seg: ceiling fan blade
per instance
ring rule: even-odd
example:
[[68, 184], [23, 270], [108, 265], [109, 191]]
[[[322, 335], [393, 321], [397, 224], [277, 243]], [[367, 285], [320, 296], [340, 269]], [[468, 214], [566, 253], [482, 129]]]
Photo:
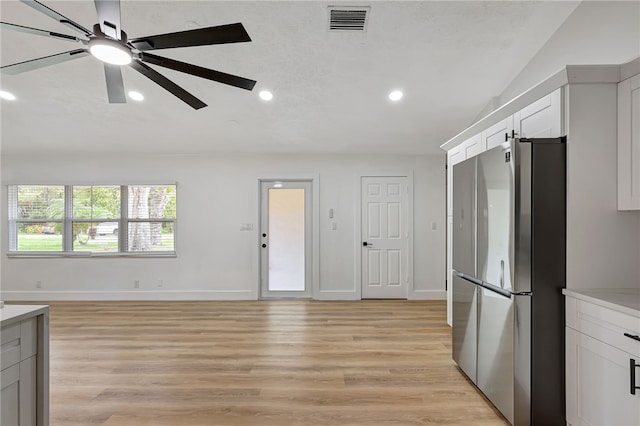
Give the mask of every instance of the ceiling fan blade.
[[130, 40], [130, 44], [142, 51], [149, 50], [206, 45], [245, 42], [251, 41], [251, 39], [241, 23], [231, 24], [178, 32], [157, 35], [137, 38]]
[[74, 42], [82, 42], [86, 43], [88, 42], [77, 37], [64, 34], [25, 26], [4, 22], [0, 22], [0, 28], [32, 34], [49, 37]]
[[149, 66], [138, 60], [134, 60], [129, 65], [134, 69], [153, 81], [195, 109], [199, 109], [207, 106], [206, 104], [176, 84], [151, 68]]
[[115, 39], [121, 39], [121, 23], [120, 4], [120, 0], [94, 0], [101, 30], [104, 34]]
[[126, 100], [122, 75], [120, 66], [104, 63], [104, 66], [106, 81], [109, 103], [126, 103]]
[[35, 59], [18, 63], [0, 67], [0, 71], [5, 74], [13, 75], [45, 67], [56, 64], [65, 62], [87, 56], [88, 52], [82, 48], [74, 50]]
[[168, 68], [185, 73], [225, 84], [251, 91], [255, 85], [256, 81], [233, 75], [206, 68], [151, 54], [142, 52], [140, 55], [141, 60], [152, 64]]
[[92, 31], [85, 28], [79, 24], [50, 8], [35, 0], [19, 0], [23, 3], [59, 22], [72, 28], [77, 31], [82, 33], [86, 36], [92, 35]]

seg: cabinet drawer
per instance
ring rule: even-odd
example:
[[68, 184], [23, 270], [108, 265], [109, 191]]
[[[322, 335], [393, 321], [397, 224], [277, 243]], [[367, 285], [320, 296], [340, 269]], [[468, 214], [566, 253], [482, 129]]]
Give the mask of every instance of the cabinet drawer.
[[625, 335], [625, 333], [634, 336], [640, 336], [640, 318], [574, 298], [566, 297], [566, 325], [578, 331], [631, 354], [640, 358], [640, 341], [634, 339]]
[[1, 371], [36, 354], [37, 352], [37, 318], [31, 318], [21, 322], [1, 328], [1, 347], [0, 351], [1, 355]]
[[5, 327], [3, 327], [0, 332], [1, 336], [0, 361], [1, 366], [0, 370], [4, 370], [9, 367], [20, 362], [21, 358], [20, 347], [21, 340], [20, 339], [21, 325], [18, 323]]

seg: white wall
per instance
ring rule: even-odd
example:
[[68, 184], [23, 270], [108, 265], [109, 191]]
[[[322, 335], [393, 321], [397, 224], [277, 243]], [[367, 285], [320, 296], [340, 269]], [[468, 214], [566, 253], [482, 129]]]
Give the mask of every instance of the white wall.
[[[545, 79], [567, 65], [619, 64], [628, 62], [640, 55], [640, 1], [583, 1], [518, 75], [505, 89], [500, 96], [498, 104], [502, 105]], [[493, 99], [489, 106], [496, 105]]]
[[[156, 156], [131, 154], [126, 156], [2, 156], [2, 199], [6, 199], [6, 184], [35, 184], [178, 183], [177, 258], [6, 258], [7, 234], [3, 226], [1, 247], [2, 257], [2, 297], [11, 300], [188, 299], [254, 299], [258, 297], [259, 256], [258, 245], [259, 202], [258, 177], [319, 174], [320, 233], [319, 238], [319, 299], [359, 299], [359, 283], [355, 283], [356, 250], [361, 250], [359, 234], [355, 229], [357, 205], [358, 175], [373, 172], [414, 172], [414, 285], [409, 294], [409, 298], [444, 298], [445, 242], [444, 155], [422, 156], [243, 156], [221, 155], [199, 156]], [[254, 223], [253, 232], [239, 231], [239, 223]], [[140, 290], [133, 290], [133, 280], [140, 280]], [[334, 208], [334, 219], [328, 219], [328, 208]], [[338, 222], [338, 230], [331, 231], [331, 221]], [[7, 220], [6, 206], [2, 211], [2, 223]], [[35, 281], [42, 281], [42, 289], [35, 289]], [[437, 230], [431, 230], [431, 222], [436, 222]], [[158, 287], [158, 280], [163, 280], [162, 288]]]
[[617, 84], [576, 84], [567, 86], [568, 101], [567, 186], [567, 288], [574, 289], [607, 288], [640, 288], [640, 212], [617, 211]]

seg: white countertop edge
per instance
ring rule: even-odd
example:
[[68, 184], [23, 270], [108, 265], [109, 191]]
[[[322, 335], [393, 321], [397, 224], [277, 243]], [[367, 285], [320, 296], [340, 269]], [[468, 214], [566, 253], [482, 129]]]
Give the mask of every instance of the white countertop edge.
[[21, 305], [5, 304], [3, 308], [0, 309], [0, 323], [3, 327], [28, 318], [43, 314], [48, 314], [49, 310], [49, 305]]
[[640, 288], [623, 288], [603, 289], [587, 289], [581, 290], [563, 289], [562, 293], [566, 296], [572, 297], [627, 314], [635, 317], [640, 318]]

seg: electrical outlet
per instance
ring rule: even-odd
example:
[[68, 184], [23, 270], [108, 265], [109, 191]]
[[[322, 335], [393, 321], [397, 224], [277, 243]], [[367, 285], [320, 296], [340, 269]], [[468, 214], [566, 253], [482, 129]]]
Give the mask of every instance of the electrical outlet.
[[38, 280], [37, 282], [36, 280], [36, 288], [42, 288], [42, 281]]
[[140, 282], [139, 280], [135, 280], [134, 283], [134, 288], [140, 288]]

